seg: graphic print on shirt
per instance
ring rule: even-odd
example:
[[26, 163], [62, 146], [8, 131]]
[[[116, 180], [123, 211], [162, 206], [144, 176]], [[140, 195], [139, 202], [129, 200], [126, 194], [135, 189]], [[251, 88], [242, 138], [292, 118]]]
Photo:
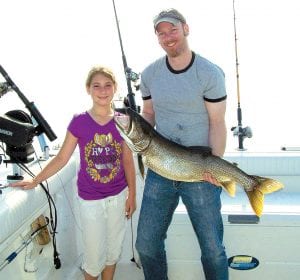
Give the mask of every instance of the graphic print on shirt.
[[85, 159], [87, 163], [87, 172], [93, 180], [103, 183], [107, 183], [114, 179], [120, 168], [120, 164], [121, 162], [120, 158], [121, 154], [121, 144], [114, 140], [111, 133], [105, 134], [100, 134], [96, 133], [93, 138], [85, 147]]

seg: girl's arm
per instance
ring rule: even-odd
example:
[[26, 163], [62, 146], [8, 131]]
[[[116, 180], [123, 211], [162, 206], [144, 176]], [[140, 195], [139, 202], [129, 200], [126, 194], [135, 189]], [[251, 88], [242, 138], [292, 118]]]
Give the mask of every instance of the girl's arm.
[[68, 131], [65, 138], [62, 146], [60, 150], [56, 156], [49, 162], [35, 178], [30, 179], [26, 179], [18, 182], [12, 183], [9, 185], [12, 187], [21, 187], [24, 189], [31, 189], [35, 187], [40, 183], [46, 180], [55, 174], [65, 166], [69, 160], [75, 149], [77, 144], [78, 139], [74, 136]]
[[125, 208], [127, 218], [130, 218], [134, 212], [136, 208], [136, 175], [134, 163], [133, 156], [131, 151], [125, 142], [124, 140], [122, 144], [123, 159], [124, 169], [129, 192]]

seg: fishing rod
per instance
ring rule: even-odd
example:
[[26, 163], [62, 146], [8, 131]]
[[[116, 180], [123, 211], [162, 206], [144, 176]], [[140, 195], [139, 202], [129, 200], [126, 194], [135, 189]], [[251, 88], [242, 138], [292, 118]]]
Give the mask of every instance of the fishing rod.
[[[127, 97], [128, 106], [133, 110], [135, 111], [139, 111], [139, 107], [138, 109], [135, 102], [135, 96], [132, 89], [131, 82], [135, 83], [138, 81], [139, 77], [138, 73], [133, 72], [131, 68], [128, 67], [126, 58], [125, 53], [123, 47], [121, 35], [118, 18], [116, 10], [115, 2], [116, 1], [112, 0], [113, 4], [114, 12], [116, 23], [118, 34], [120, 45], [122, 56], [123, 66], [125, 74], [127, 84], [127, 88], [128, 92]], [[134, 252], [133, 243], [134, 238], [133, 237], [133, 225], [132, 216], [131, 219], [131, 239], [132, 253], [133, 255], [130, 261], [135, 263], [137, 267], [141, 269], [141, 267], [137, 261], [136, 261]], [[141, 157], [142, 156], [138, 155], [138, 161], [141, 161]], [[125, 100], [123, 104], [127, 105]], [[138, 89], [138, 86], [136, 86], [136, 89]]]
[[237, 114], [238, 124], [236, 127], [232, 127], [230, 131], [233, 131], [234, 136], [238, 136], [238, 147], [237, 149], [242, 151], [246, 150], [243, 145], [243, 140], [244, 142], [245, 137], [250, 138], [252, 137], [252, 132], [251, 128], [247, 126], [247, 127], [243, 128], [242, 125], [242, 112], [240, 98], [240, 94], [239, 73], [239, 66], [238, 53], [237, 40], [236, 21], [235, 4], [235, 0], [233, 0], [233, 14], [234, 32], [235, 50], [235, 54], [236, 64], [235, 62], [236, 70], [236, 78], [237, 98], [237, 102], [238, 100], [237, 107]]
[[138, 81], [139, 77], [138, 73], [133, 72], [131, 68], [128, 67], [126, 57], [124, 52], [119, 23], [119, 22], [116, 10], [115, 2], [116, 1], [112, 0], [113, 4], [114, 11], [118, 35], [121, 49], [123, 65], [124, 70], [126, 79], [128, 92], [127, 97], [127, 99], [129, 107], [135, 111], [137, 111], [136, 102], [135, 104], [135, 99], [131, 84], [132, 82], [136, 83]]
[[19, 247], [8, 256], [7, 256], [5, 260], [0, 263], [0, 271], [1, 271], [17, 257], [23, 250], [24, 249], [33, 241], [35, 237], [39, 235], [44, 228], [47, 228], [48, 224], [49, 226], [49, 221], [47, 217], [45, 223], [45, 224], [39, 227], [35, 230], [34, 230], [27, 235], [26, 239], [24, 239]]

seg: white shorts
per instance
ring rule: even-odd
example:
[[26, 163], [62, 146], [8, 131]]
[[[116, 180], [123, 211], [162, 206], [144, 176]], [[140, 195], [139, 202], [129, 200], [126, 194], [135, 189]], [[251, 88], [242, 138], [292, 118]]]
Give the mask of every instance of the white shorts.
[[83, 247], [84, 254], [82, 268], [89, 274], [95, 277], [99, 275], [105, 267], [107, 265], [112, 265], [117, 263], [120, 258], [123, 243], [125, 235], [126, 227], [125, 204], [128, 192], [127, 193], [127, 188], [118, 195], [103, 199], [90, 201], [79, 198], [79, 206], [81, 218], [83, 243]]

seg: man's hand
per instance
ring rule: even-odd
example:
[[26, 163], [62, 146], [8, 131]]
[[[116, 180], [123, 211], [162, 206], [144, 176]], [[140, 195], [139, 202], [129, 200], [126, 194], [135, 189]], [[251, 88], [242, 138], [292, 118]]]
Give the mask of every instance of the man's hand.
[[203, 175], [203, 180], [208, 182], [217, 186], [222, 187], [222, 186], [214, 176], [213, 178], [213, 175], [211, 173], [207, 172], [206, 171]]

